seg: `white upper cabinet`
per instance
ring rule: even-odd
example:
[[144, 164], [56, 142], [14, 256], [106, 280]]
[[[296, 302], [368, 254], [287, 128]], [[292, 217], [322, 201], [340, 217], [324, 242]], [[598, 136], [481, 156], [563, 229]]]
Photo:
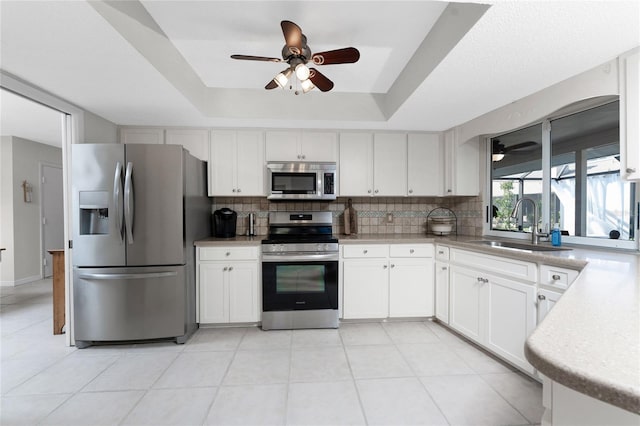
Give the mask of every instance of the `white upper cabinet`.
[[444, 195], [449, 196], [475, 196], [479, 194], [479, 161], [480, 155], [479, 142], [479, 138], [474, 138], [468, 141], [460, 141], [455, 128], [444, 133], [445, 175]]
[[160, 128], [120, 128], [120, 143], [127, 144], [164, 144], [164, 129]]
[[213, 131], [211, 136], [209, 170], [209, 196], [264, 196], [264, 147], [262, 133], [258, 131], [238, 131]]
[[350, 132], [340, 133], [340, 196], [405, 196], [407, 192], [407, 146], [405, 133], [382, 133], [378, 134]]
[[444, 173], [443, 160], [442, 140], [439, 134], [410, 133], [408, 136], [407, 149], [407, 196], [442, 196], [444, 184], [443, 173]]
[[181, 145], [197, 158], [203, 161], [209, 161], [209, 130], [203, 129], [167, 129], [165, 133], [165, 143]]
[[335, 162], [337, 158], [337, 132], [306, 131], [293, 130], [289, 131], [266, 131], [266, 161], [292, 161]]
[[375, 196], [404, 196], [407, 192], [407, 137], [405, 133], [383, 133], [374, 135], [374, 187], [373, 191]]
[[371, 133], [358, 133], [346, 132], [340, 134], [340, 159], [339, 170], [340, 196], [369, 196], [373, 195], [373, 137]]
[[640, 50], [636, 49], [631, 53], [627, 54], [620, 57], [619, 68], [620, 94], [620, 138], [621, 160], [621, 175], [628, 180], [640, 180], [640, 60]]

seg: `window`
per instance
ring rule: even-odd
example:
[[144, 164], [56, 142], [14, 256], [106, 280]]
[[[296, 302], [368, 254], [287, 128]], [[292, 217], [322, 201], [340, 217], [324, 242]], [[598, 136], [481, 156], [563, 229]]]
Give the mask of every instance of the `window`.
[[[634, 248], [635, 228], [636, 184], [620, 179], [619, 106], [619, 101], [613, 101], [591, 108], [578, 110], [574, 106], [572, 113], [545, 120], [535, 125], [491, 138], [491, 185], [492, 217], [490, 231], [529, 232], [536, 226], [544, 232], [558, 223], [568, 242], [604, 245], [629, 248]], [[533, 203], [522, 203], [516, 216], [512, 217], [513, 208], [518, 200], [525, 197], [535, 200], [538, 211], [533, 213]]]

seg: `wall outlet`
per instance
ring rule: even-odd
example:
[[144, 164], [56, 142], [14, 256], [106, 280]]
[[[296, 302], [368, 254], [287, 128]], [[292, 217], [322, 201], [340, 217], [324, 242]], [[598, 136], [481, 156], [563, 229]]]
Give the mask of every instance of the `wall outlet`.
[[387, 213], [386, 218], [386, 222], [389, 223], [393, 223], [393, 214], [391, 213]]

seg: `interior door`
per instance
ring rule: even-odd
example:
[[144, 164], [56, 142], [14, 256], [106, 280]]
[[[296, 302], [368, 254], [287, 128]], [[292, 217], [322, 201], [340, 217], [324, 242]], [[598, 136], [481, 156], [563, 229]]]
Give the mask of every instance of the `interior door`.
[[63, 195], [63, 182], [62, 167], [43, 165], [41, 171], [42, 217], [42, 221], [43, 249], [42, 258], [45, 259], [44, 266], [43, 276], [48, 277], [52, 276], [52, 257], [47, 251], [53, 249], [64, 249], [64, 218]]
[[162, 265], [180, 265], [185, 263], [183, 209], [184, 183], [184, 160], [182, 147], [175, 145], [126, 145], [124, 200], [127, 244], [127, 266]]

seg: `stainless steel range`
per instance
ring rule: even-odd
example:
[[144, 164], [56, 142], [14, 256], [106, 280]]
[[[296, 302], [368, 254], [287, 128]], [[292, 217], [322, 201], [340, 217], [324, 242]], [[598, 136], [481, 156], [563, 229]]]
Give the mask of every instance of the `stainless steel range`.
[[269, 217], [269, 237], [262, 241], [262, 267], [263, 301], [262, 326], [263, 330], [276, 329], [324, 328], [338, 328], [338, 241], [333, 235], [331, 212], [270, 212]]

